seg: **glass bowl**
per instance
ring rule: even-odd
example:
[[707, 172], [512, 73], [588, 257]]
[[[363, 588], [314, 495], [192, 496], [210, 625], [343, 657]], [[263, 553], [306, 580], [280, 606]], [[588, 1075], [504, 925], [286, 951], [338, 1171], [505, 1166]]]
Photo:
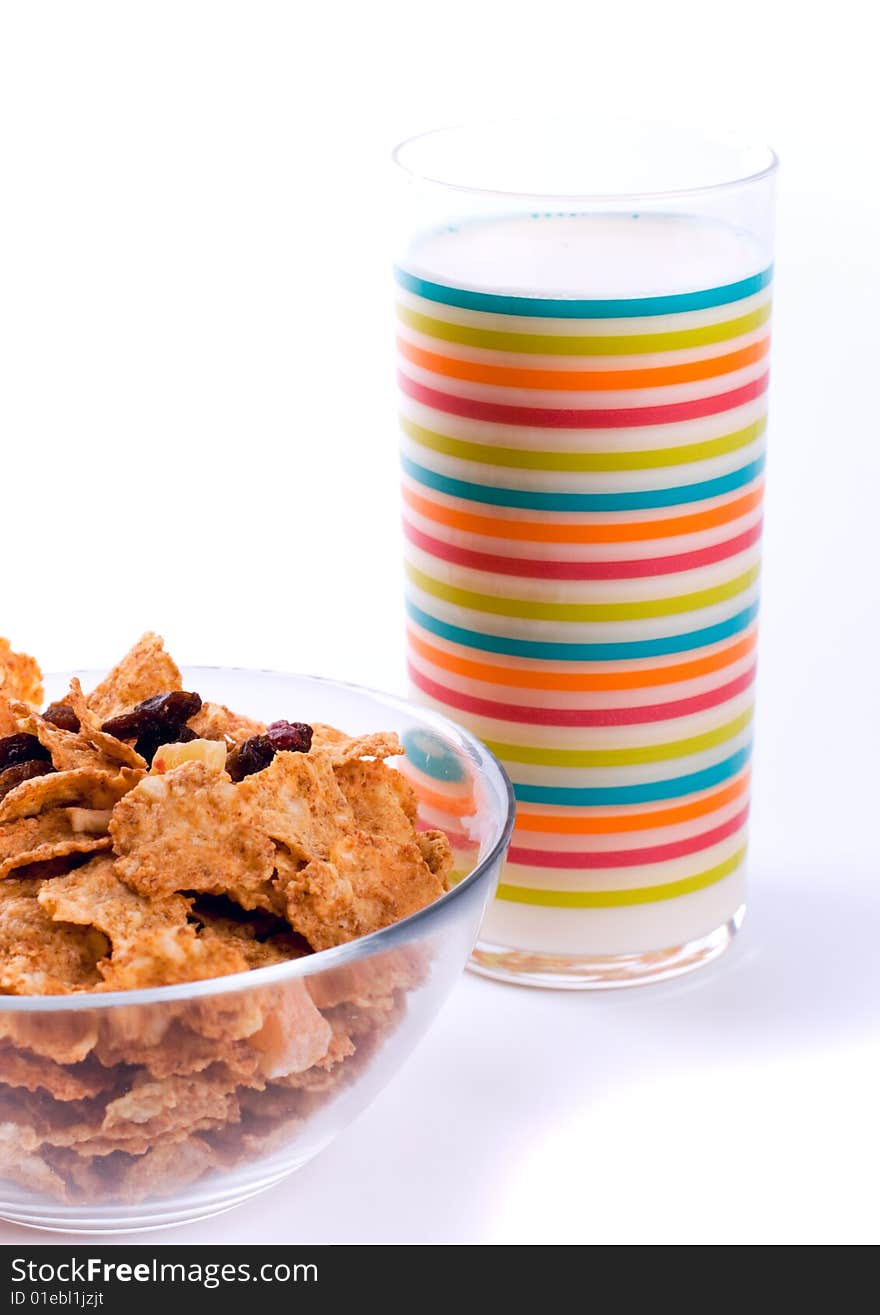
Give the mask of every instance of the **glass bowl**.
[[[441, 899], [404, 920], [355, 941], [289, 962], [231, 976], [167, 987], [93, 995], [0, 997], [0, 1217], [44, 1229], [100, 1233], [153, 1228], [199, 1219], [228, 1209], [271, 1186], [311, 1159], [357, 1116], [387, 1083], [427, 1029], [467, 962], [509, 842], [514, 808], [509, 782], [495, 758], [478, 740], [440, 715], [373, 691], [322, 679], [234, 669], [185, 668], [184, 687], [256, 718], [327, 722], [353, 734], [396, 730], [408, 752], [391, 763], [410, 777], [419, 799], [419, 824], [446, 829], [455, 851], [454, 885]], [[68, 677], [48, 680], [47, 699], [63, 697]], [[98, 673], [77, 672], [87, 689], [97, 682]]]

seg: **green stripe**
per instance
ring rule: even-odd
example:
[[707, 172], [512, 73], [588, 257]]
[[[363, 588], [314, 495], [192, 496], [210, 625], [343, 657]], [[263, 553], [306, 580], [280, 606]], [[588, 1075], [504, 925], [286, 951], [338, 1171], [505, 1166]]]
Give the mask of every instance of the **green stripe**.
[[650, 903], [686, 895], [714, 884], [735, 871], [743, 862], [746, 852], [745, 848], [711, 869], [682, 880], [659, 885], [629, 889], [602, 891], [562, 891], [538, 889], [506, 884], [498, 886], [497, 898], [506, 901], [541, 906], [567, 908], [586, 908], [617, 907]]
[[711, 731], [676, 741], [619, 749], [571, 750], [554, 748], [513, 745], [486, 740], [488, 746], [503, 762], [569, 768], [617, 767], [661, 762], [688, 756], [714, 748], [735, 737], [747, 728], [752, 720], [755, 709], [751, 706], [732, 721]]
[[582, 336], [524, 333], [486, 330], [426, 316], [401, 305], [397, 307], [398, 318], [413, 330], [438, 339], [467, 346], [507, 352], [575, 356], [614, 356], [680, 350], [723, 342], [756, 330], [769, 320], [772, 306], [769, 301], [752, 312], [740, 317], [690, 329], [651, 334]]
[[695, 611], [729, 600], [748, 589], [758, 579], [760, 568], [758, 564], [726, 583], [711, 588], [677, 596], [628, 602], [598, 603], [555, 603], [529, 599], [508, 598], [461, 589], [434, 579], [407, 562], [406, 571], [409, 579], [423, 592], [451, 604], [475, 611], [530, 620], [555, 620], [571, 622], [614, 622], [662, 617]]
[[748, 446], [760, 438], [766, 427], [766, 416], [735, 432], [702, 442], [668, 448], [639, 451], [604, 452], [572, 452], [518, 449], [469, 442], [428, 430], [401, 416], [401, 426], [405, 433], [419, 445], [451, 457], [495, 466], [539, 470], [582, 472], [640, 470], [693, 463], [726, 454]]

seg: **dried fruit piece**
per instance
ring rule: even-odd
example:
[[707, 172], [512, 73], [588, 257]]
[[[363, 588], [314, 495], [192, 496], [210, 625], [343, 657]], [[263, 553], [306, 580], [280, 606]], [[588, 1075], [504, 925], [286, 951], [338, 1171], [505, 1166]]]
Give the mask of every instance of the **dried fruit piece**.
[[52, 773], [52, 768], [43, 760], [33, 760], [16, 764], [0, 772], [0, 803], [4, 800], [10, 792], [15, 790], [21, 784], [32, 779], [46, 777], [47, 771]]
[[192, 716], [198, 712], [203, 702], [197, 693], [174, 691], [153, 696], [143, 701], [127, 712], [105, 721], [101, 727], [104, 731], [118, 738], [137, 738], [143, 735], [165, 734], [175, 736]]
[[25, 733], [15, 733], [0, 740], [0, 771], [22, 763], [42, 760], [51, 765], [51, 756], [48, 751], [33, 734]]
[[88, 705], [101, 723], [153, 695], [182, 688], [180, 671], [165, 650], [162, 639], [154, 633], [146, 633], [87, 698]]
[[164, 744], [158, 747], [152, 759], [152, 772], [161, 774], [174, 769], [185, 762], [192, 761], [201, 762], [212, 771], [221, 772], [225, 770], [227, 753], [225, 743], [220, 741], [193, 738], [188, 741]]
[[275, 750], [308, 753], [311, 746], [313, 733], [310, 725], [298, 722], [292, 723], [285, 720], [280, 720], [272, 723], [267, 728], [266, 735]]
[[262, 1069], [264, 1077], [273, 1078], [305, 1071], [327, 1054], [332, 1036], [330, 1025], [315, 1007], [302, 981], [292, 981], [280, 986], [275, 994], [272, 1011], [268, 1013], [260, 1030], [250, 1038], [250, 1043], [263, 1056]]
[[72, 829], [77, 834], [106, 836], [113, 811], [109, 809], [93, 809], [72, 807], [65, 810]]
[[246, 777], [262, 771], [270, 764], [275, 756], [275, 749], [266, 734], [251, 737], [239, 745], [229, 756], [227, 762], [227, 771], [233, 781], [240, 782]]
[[304, 723], [292, 723], [285, 721], [276, 721], [269, 726], [265, 733], [252, 736], [239, 744], [229, 756], [227, 769], [232, 779], [238, 782], [249, 776], [264, 770], [272, 761], [278, 751], [308, 753], [312, 739], [312, 728]]
[[[163, 745], [171, 743], [170, 733], [163, 731], [140, 736], [135, 744], [136, 751], [152, 766], [156, 755]], [[198, 738], [189, 726], [183, 726], [176, 734], [176, 738], [173, 742], [181, 745], [193, 742]]]
[[203, 763], [189, 762], [163, 775], [148, 776], [116, 806], [110, 829], [117, 855], [116, 872], [129, 886], [150, 899], [181, 890], [228, 895], [246, 909], [273, 909], [271, 883], [275, 849], [267, 835], [257, 828], [250, 803], [225, 776], [209, 770]]
[[42, 714], [44, 720], [49, 722], [59, 728], [75, 733], [81, 728], [79, 720], [70, 704], [64, 701], [51, 703]]
[[[33, 735], [50, 754], [53, 765], [58, 772], [86, 767], [114, 774], [118, 773], [120, 765], [117, 758], [110, 757], [92, 744], [80, 733], [71, 733], [48, 722], [19, 702], [13, 702], [12, 709], [16, 715], [19, 728]], [[142, 771], [145, 765], [140, 763]]]

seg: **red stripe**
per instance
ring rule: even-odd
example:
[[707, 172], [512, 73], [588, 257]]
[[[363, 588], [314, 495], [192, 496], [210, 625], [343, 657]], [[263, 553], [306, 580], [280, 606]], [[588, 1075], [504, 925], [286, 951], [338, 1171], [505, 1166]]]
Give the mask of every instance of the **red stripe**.
[[476, 697], [447, 687], [432, 680], [410, 662], [408, 666], [410, 676], [416, 686], [429, 696], [461, 711], [497, 720], [538, 725], [577, 727], [614, 727], [669, 720], [689, 715], [720, 705], [748, 689], [754, 680], [756, 669], [754, 664], [733, 681], [698, 695], [672, 702], [631, 707], [599, 709], [533, 707], [516, 703], [505, 703]]
[[444, 560], [472, 569], [518, 577], [573, 580], [589, 580], [638, 578], [680, 572], [714, 563], [738, 554], [759, 541], [762, 527], [760, 522], [740, 535], [719, 544], [682, 554], [623, 561], [561, 561], [510, 557], [475, 551], [444, 542], [423, 533], [404, 519], [404, 531], [408, 539], [422, 550]]
[[735, 390], [689, 401], [649, 407], [600, 409], [534, 408], [485, 402], [444, 393], [421, 385], [400, 372], [398, 377], [401, 390], [420, 403], [434, 409], [472, 419], [542, 428], [618, 428], [662, 424], [714, 415], [739, 406], [757, 398], [767, 389], [769, 378], [767, 374]]
[[512, 863], [561, 869], [596, 869], [619, 868], [665, 861], [689, 855], [710, 847], [735, 834], [744, 824], [748, 815], [748, 806], [727, 822], [701, 835], [669, 844], [622, 851], [576, 853], [525, 849], [514, 846], [509, 850], [508, 859]]

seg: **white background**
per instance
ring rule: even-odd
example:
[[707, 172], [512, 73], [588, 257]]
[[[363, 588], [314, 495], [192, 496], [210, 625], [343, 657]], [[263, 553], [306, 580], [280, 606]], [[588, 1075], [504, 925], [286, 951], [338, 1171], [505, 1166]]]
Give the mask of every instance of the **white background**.
[[[173, 1], [34, 3], [0, 7], [0, 531], [4, 547], [0, 629], [52, 668], [108, 664], [147, 626], [162, 631], [180, 660], [299, 668], [397, 689], [403, 687], [386, 157], [396, 139], [440, 123], [533, 110], [581, 114], [596, 126], [607, 112], [725, 122], [772, 142], [782, 157], [751, 917], [735, 951], [697, 978], [629, 994], [561, 997], [464, 980], [408, 1067], [353, 1128], [294, 1180], [222, 1219], [144, 1241], [876, 1241], [878, 1050], [878, 709], [877, 395], [878, 211], [876, 52], [860, 3], [607, 3], [495, 0], [318, 5]], [[24, 1243], [38, 1236], [0, 1225], [0, 1241]]]

